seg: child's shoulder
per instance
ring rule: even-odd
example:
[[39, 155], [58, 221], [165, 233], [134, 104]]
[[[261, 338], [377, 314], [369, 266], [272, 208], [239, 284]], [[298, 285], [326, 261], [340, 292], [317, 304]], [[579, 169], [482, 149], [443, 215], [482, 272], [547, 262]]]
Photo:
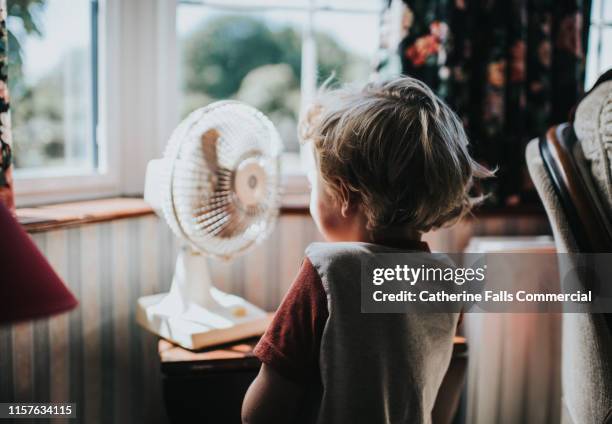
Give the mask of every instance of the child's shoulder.
[[361, 260], [368, 256], [373, 254], [371, 246], [366, 243], [354, 242], [316, 242], [309, 245], [306, 249], [305, 253], [309, 260], [320, 275], [326, 274], [334, 269], [343, 268], [343, 269], [357, 267], [360, 269]]
[[375, 245], [359, 242], [316, 242], [310, 244], [306, 249], [306, 256], [314, 263], [324, 262], [331, 263], [339, 261], [356, 260], [360, 260], [365, 256], [372, 255], [376, 253]]
[[[363, 261], [373, 260], [378, 262], [395, 261], [401, 260], [403, 263], [424, 264], [428, 264], [434, 266], [455, 266], [454, 262], [451, 258], [444, 254], [408, 249], [398, 249], [398, 248], [363, 242], [316, 242], [309, 245], [306, 249], [305, 253], [312, 264], [319, 273], [326, 272], [338, 267], [343, 268], [360, 269]], [[401, 256], [385, 255], [377, 256], [381, 254], [394, 254], [401, 254]]]

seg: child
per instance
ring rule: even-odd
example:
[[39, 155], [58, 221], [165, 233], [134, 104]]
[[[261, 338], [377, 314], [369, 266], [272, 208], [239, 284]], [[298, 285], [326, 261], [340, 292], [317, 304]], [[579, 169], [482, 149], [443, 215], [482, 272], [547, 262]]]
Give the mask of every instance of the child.
[[255, 349], [255, 354], [263, 364], [259, 374], [247, 392], [243, 405], [243, 423], [296, 423], [301, 422], [345, 424], [362, 423], [428, 423], [437, 393], [449, 363], [459, 314], [365, 314], [360, 312], [360, 258], [379, 252], [428, 251], [428, 245], [420, 240], [423, 233], [455, 221], [467, 213], [474, 202], [468, 194], [473, 178], [492, 175], [469, 156], [467, 137], [458, 118], [426, 85], [412, 78], [400, 78], [390, 82], [367, 85], [362, 91], [338, 90], [325, 93], [305, 119], [302, 138], [313, 142], [318, 173], [310, 178], [312, 186], [310, 209], [313, 218], [327, 242], [309, 245], [300, 270], [267, 331]]

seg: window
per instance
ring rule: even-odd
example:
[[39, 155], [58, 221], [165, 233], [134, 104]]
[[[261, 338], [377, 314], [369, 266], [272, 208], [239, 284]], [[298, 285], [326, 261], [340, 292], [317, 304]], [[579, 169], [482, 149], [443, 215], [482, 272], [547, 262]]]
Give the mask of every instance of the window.
[[294, 130], [299, 111], [302, 40], [301, 30], [304, 24], [303, 13], [269, 10], [238, 14], [220, 9], [182, 4], [177, 13], [177, 27], [179, 32], [181, 63], [181, 89], [180, 112], [182, 117], [197, 108], [219, 99], [234, 98], [244, 101], [260, 109], [274, 121], [288, 148], [297, 150], [297, 138]]
[[586, 72], [586, 88], [589, 89], [595, 82], [601, 73], [608, 69], [612, 68], [612, 4], [607, 0], [592, 0], [588, 48]]
[[[337, 80], [344, 83], [348, 82], [360, 84], [368, 81], [372, 73], [379, 46], [380, 11], [360, 10], [333, 9], [329, 10], [323, 10], [315, 14], [314, 21], [316, 38], [318, 66], [318, 82], [320, 83], [324, 80], [334, 71], [337, 75]], [[342, 25], [337, 24], [342, 21]]]
[[[287, 154], [283, 161], [284, 172], [299, 169], [299, 145], [297, 137], [297, 123], [301, 106], [313, 96], [316, 86], [333, 75], [336, 82], [364, 83], [369, 78], [379, 42], [379, 21], [383, 2], [378, 0], [344, 1], [306, 1], [286, 0], [232, 1], [180, 0], [177, 12], [177, 32], [180, 63], [179, 75], [181, 90], [179, 102], [182, 116], [215, 100], [232, 98], [244, 101], [258, 108], [271, 118], [283, 139]], [[352, 25], [343, 25], [349, 20]]]
[[[287, 153], [282, 161], [284, 171], [301, 173], [301, 160], [296, 128], [301, 106], [312, 97], [318, 84], [334, 72], [336, 80], [342, 82], [366, 82], [370, 76], [371, 62], [377, 53], [380, 12], [384, 5], [382, 0], [138, 0], [8, 0], [10, 40], [9, 81], [15, 172], [15, 189], [18, 206], [106, 196], [142, 194], [147, 162], [161, 155], [168, 138], [179, 119], [192, 110], [219, 99], [240, 99], [264, 111], [274, 122], [284, 140]], [[336, 22], [346, 20], [361, 29], [357, 32], [346, 31], [346, 26]]]
[[7, 25], [10, 32], [9, 88], [11, 96], [11, 119], [16, 179], [39, 176], [87, 174], [94, 173], [98, 165], [98, 152], [96, 138], [97, 114], [97, 2], [89, 0], [41, 0], [13, 1], [9, 0]]

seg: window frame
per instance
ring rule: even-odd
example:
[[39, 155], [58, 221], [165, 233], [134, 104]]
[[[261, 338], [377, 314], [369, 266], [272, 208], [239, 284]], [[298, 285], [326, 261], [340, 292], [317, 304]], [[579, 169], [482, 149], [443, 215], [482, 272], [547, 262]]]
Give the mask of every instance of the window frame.
[[[118, 196], [143, 196], [147, 162], [160, 157], [173, 130], [179, 122], [178, 35], [176, 29], [176, 17], [179, 1], [191, 4], [226, 5], [226, 2], [205, 0], [90, 0], [98, 5], [97, 24], [98, 121], [96, 137], [99, 157], [97, 170], [89, 173], [67, 172], [63, 173], [39, 171], [32, 173], [21, 171], [15, 180], [15, 199], [18, 207], [33, 206], [50, 203]], [[302, 63], [313, 64], [313, 72], [301, 72], [302, 106], [312, 99], [316, 92], [316, 50], [312, 20], [317, 10], [325, 11], [359, 9], [359, 7], [331, 7], [309, 0], [308, 5], [300, 7], [309, 14], [309, 27], [304, 29], [302, 44]], [[311, 162], [310, 149], [300, 148], [300, 160], [304, 165], [298, 173], [292, 172], [282, 177], [287, 181], [305, 181], [305, 170]], [[294, 6], [272, 6], [275, 10], [284, 7], [294, 10]], [[361, 13], [373, 13], [375, 11], [361, 8]], [[311, 36], [310, 43], [305, 43], [306, 34]]]
[[17, 206], [29, 206], [47, 203], [117, 195], [119, 191], [119, 176], [116, 164], [117, 154], [116, 147], [106, 141], [113, 136], [112, 126], [108, 124], [114, 108], [110, 100], [114, 95], [107, 81], [112, 81], [117, 74], [112, 62], [106, 59], [116, 48], [116, 35], [117, 20], [112, 18], [117, 8], [116, 0], [90, 0], [92, 11], [97, 15], [92, 17], [92, 37], [94, 41], [93, 49], [97, 57], [92, 62], [96, 69], [91, 70], [96, 81], [93, 96], [98, 101], [93, 105], [94, 113], [94, 137], [91, 141], [95, 143], [94, 152], [95, 167], [92, 171], [66, 170], [59, 169], [15, 170], [15, 197]]

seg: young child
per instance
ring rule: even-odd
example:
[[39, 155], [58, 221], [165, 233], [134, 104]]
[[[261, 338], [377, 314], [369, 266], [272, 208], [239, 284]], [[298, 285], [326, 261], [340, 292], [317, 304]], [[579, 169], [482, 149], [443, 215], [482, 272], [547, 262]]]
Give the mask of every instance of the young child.
[[492, 174], [469, 157], [467, 137], [458, 118], [426, 85], [412, 78], [399, 78], [390, 82], [368, 85], [360, 92], [343, 89], [324, 93], [303, 122], [302, 140], [313, 142], [317, 167], [316, 174], [310, 178], [312, 186], [310, 209], [313, 218], [327, 242], [310, 244], [298, 274], [266, 333], [254, 351], [263, 364], [259, 374], [247, 392], [243, 405], [243, 423], [295, 423], [304, 422], [325, 424], [429, 423], [437, 393], [449, 363], [459, 314], [366, 314], [360, 312], [360, 259], [375, 253], [405, 251], [430, 251], [420, 236], [425, 232], [454, 222], [468, 212], [474, 202], [468, 192], [474, 179]]

